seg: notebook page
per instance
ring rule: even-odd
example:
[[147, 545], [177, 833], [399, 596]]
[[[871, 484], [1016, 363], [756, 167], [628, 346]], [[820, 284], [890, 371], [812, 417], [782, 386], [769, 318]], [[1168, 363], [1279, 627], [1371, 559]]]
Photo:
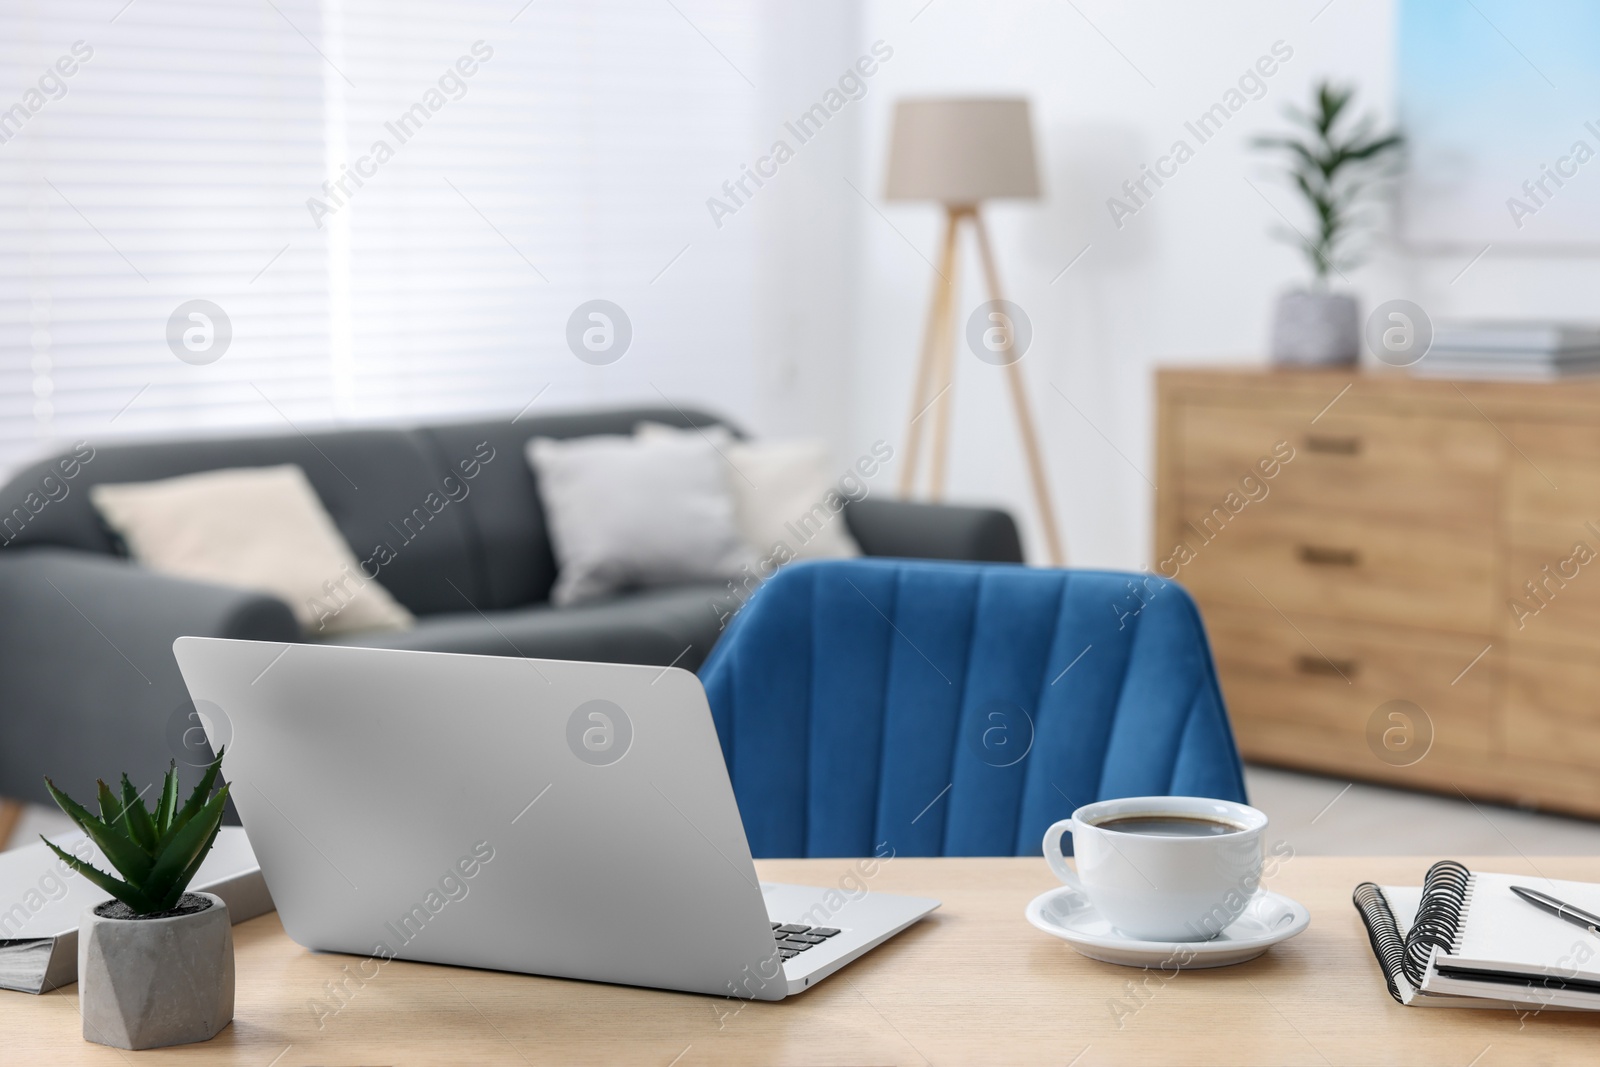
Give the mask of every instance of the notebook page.
[[1455, 952], [1437, 957], [1437, 965], [1467, 969], [1507, 971], [1539, 976], [1600, 981], [1600, 938], [1517, 897], [1509, 888], [1516, 884], [1540, 891], [1595, 914], [1600, 914], [1600, 884], [1544, 879], [1536, 876], [1475, 873]]
[[1402, 938], [1408, 933], [1413, 919], [1421, 902], [1422, 890], [1421, 886], [1403, 886], [1399, 887], [1381, 886], [1380, 890], [1388, 902], [1394, 915], [1399, 933]]

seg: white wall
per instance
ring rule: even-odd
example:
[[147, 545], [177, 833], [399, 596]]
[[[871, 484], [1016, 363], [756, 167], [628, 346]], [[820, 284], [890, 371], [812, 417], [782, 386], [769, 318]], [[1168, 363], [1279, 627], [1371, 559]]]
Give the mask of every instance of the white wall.
[[[889, 118], [896, 97], [926, 94], [1024, 94], [1032, 98], [1046, 195], [1041, 201], [994, 204], [989, 214], [1007, 294], [1030, 313], [1036, 340], [1023, 363], [1073, 564], [1139, 567], [1149, 560], [1153, 368], [1168, 363], [1261, 360], [1273, 296], [1305, 277], [1300, 254], [1269, 236], [1279, 217], [1245, 179], [1291, 215], [1296, 202], [1245, 142], [1255, 133], [1280, 127], [1282, 105], [1306, 100], [1313, 82], [1328, 75], [1357, 84], [1363, 105], [1392, 113], [1393, 0], [1071, 0], [773, 0], [757, 9], [693, 0], [671, 7], [618, 1], [605, 15], [657, 36], [662, 54], [688, 72], [677, 96], [631, 82], [625, 57], [609, 55], [604, 100], [566, 84], [539, 50], [566, 8], [533, 8], [505, 33], [504, 61], [545, 74], [540, 114], [602, 144], [575, 148], [605, 161], [598, 189], [549, 205], [548, 181], [529, 202], [559, 215], [590, 211], [614, 277], [551, 252], [551, 228], [535, 217], [509, 233], [572, 290], [526, 330], [529, 361], [505, 387], [502, 406], [514, 409], [553, 379], [544, 408], [659, 401], [659, 393], [726, 411], [763, 436], [823, 435], [843, 467], [881, 438], [901, 447], [941, 221], [935, 204], [886, 204], [881, 192]], [[1600, 273], [1595, 257], [1512, 258], [1497, 247], [1452, 283], [1476, 250], [1421, 257], [1389, 249], [1350, 278], [1366, 305], [1407, 296], [1442, 318], [1461, 313], [1589, 316]], [[957, 365], [950, 499], [998, 502], [1022, 518], [1032, 558], [1044, 559], [1002, 374], [962, 350]], [[1119, 230], [1105, 203], [1176, 138], [1279, 39], [1294, 54], [1243, 109]], [[878, 39], [895, 49], [855, 99], [718, 228], [703, 201], [788, 134], [783, 124], [819, 100]], [[569, 307], [594, 295], [619, 300], [634, 315], [639, 341], [626, 360], [607, 368], [575, 367], [562, 334]], [[748, 114], [748, 129], [733, 138], [707, 132], [708, 114]], [[982, 300], [970, 244], [963, 265], [962, 312]], [[658, 207], [667, 216], [648, 241], [633, 220]], [[485, 229], [477, 233], [500, 263], [510, 255]], [[137, 6], [118, 25], [140, 26]], [[25, 136], [49, 133], [41, 118]]]
[[848, 450], [850, 408], [847, 402], [856, 329], [854, 264], [859, 240], [859, 224], [847, 201], [855, 199], [844, 178], [859, 182], [861, 127], [869, 110], [882, 99], [883, 88], [871, 79], [862, 98], [849, 104], [819, 133], [802, 145], [783, 125], [814, 105], [858, 56], [859, 12], [851, 0], [811, 0], [805, 3], [772, 4], [765, 6], [759, 104], [755, 129], [741, 163], [753, 163], [781, 138], [796, 150], [737, 217], [723, 219], [725, 232], [748, 224], [759, 243], [753, 323], [757, 398], [755, 410], [739, 415], [769, 437], [822, 436], [834, 444], [841, 467], [855, 458]]
[[[1036, 333], [1024, 362], [1072, 564], [1139, 568], [1149, 562], [1153, 467], [1153, 371], [1161, 364], [1262, 361], [1273, 298], [1305, 277], [1302, 255], [1269, 235], [1282, 221], [1247, 180], [1300, 225], [1296, 201], [1247, 140], [1282, 125], [1281, 107], [1308, 102], [1313, 83], [1328, 76], [1357, 85], [1359, 105], [1393, 116], [1393, 5], [1385, 0], [1237, 0], [1224, 4], [1164, 2], [985, 3], [961, 0], [881, 0], [866, 5], [861, 39], [884, 39], [896, 49], [865, 104], [860, 186], [883, 212], [883, 219], [852, 194], [842, 200], [859, 230], [851, 414], [845, 451], [882, 437], [900, 443], [931, 277], [940, 220], [935, 205], [885, 204], [881, 196], [890, 107], [899, 95], [1024, 94], [1032, 98], [1046, 198], [994, 206], [989, 215], [1007, 295], [1027, 310]], [[1394, 296], [1414, 299], [1437, 317], [1456, 315], [1592, 315], [1600, 259], [1511, 258], [1494, 249], [1451, 285], [1476, 249], [1417, 257], [1389, 245], [1349, 278], [1365, 309]], [[959, 352], [949, 498], [998, 502], [1022, 518], [1031, 559], [1044, 558], [1001, 371]], [[1280, 39], [1294, 52], [1253, 99], [1119, 230], [1105, 202], [1180, 137], [1197, 144], [1182, 126], [1208, 107]], [[969, 244], [963, 267], [962, 316], [986, 296], [974, 284], [977, 261]], [[1066, 275], [1051, 281], [1088, 244], [1091, 248]]]

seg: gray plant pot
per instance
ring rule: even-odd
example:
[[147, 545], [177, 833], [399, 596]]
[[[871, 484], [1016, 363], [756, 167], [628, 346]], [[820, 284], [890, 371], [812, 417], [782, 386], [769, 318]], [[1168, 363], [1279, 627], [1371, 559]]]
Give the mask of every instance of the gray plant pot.
[[108, 905], [89, 907], [82, 913], [78, 946], [79, 999], [85, 1040], [130, 1050], [144, 1049], [209, 1040], [230, 1023], [233, 1013], [235, 984], [232, 928], [226, 904], [212, 893], [185, 894], [184, 901], [199, 897], [211, 905], [194, 913], [151, 919], [105, 917], [97, 913]]
[[1360, 347], [1360, 328], [1358, 307], [1355, 298], [1347, 294], [1298, 290], [1283, 293], [1276, 302], [1271, 341], [1271, 357], [1275, 364], [1297, 366], [1329, 366], [1352, 365], [1358, 362]]

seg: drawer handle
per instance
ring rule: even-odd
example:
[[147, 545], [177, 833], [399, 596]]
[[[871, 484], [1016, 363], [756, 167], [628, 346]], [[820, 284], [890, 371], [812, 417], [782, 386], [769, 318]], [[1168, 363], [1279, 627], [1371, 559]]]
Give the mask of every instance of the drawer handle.
[[1360, 562], [1359, 552], [1353, 549], [1330, 548], [1301, 544], [1298, 550], [1299, 559], [1304, 563], [1317, 566], [1357, 567]]
[[1306, 655], [1301, 655], [1296, 658], [1295, 667], [1300, 674], [1319, 676], [1339, 676], [1348, 680], [1358, 674], [1358, 665], [1356, 661], [1347, 659], [1333, 660]]
[[1361, 439], [1354, 436], [1337, 436], [1312, 434], [1305, 437], [1305, 447], [1309, 452], [1337, 455], [1359, 456], [1361, 450]]

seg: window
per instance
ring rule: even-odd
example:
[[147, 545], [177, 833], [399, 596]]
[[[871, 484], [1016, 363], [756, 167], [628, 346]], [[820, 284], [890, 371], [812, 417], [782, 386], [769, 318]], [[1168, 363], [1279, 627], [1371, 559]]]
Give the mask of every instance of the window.
[[[0, 13], [0, 53], [11, 76], [0, 92], [0, 378], [0, 468], [73, 440], [516, 412], [536, 396], [543, 405], [698, 397], [733, 399], [747, 386], [752, 254], [749, 232], [714, 231], [703, 205], [756, 139], [756, 97], [706, 41], [732, 56], [754, 51], [759, 6], [739, 4], [538, 3], [525, 8], [479, 0], [283, 0], [224, 4], [192, 0], [137, 0], [123, 10], [90, 0], [11, 0]], [[581, 302], [602, 297], [619, 303], [632, 319], [633, 347], [620, 364], [590, 367], [567, 350], [567, 319]]]

